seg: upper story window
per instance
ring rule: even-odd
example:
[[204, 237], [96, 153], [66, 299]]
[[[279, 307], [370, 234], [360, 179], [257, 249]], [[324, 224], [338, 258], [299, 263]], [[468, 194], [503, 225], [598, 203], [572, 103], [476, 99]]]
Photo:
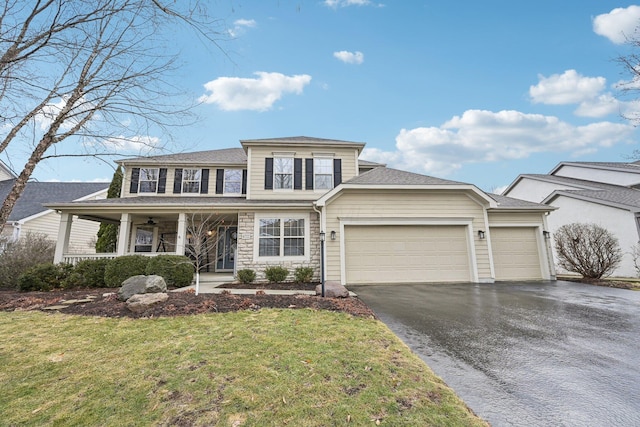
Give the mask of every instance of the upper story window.
[[293, 189], [293, 169], [294, 163], [293, 158], [289, 157], [274, 157], [273, 162], [273, 171], [274, 175], [273, 182], [273, 189]]
[[158, 188], [159, 170], [158, 168], [140, 168], [139, 181], [139, 193], [156, 193]]
[[183, 169], [182, 174], [182, 193], [199, 193], [201, 188], [201, 182], [202, 176], [201, 169]]
[[224, 169], [224, 194], [242, 194], [242, 180], [243, 176], [242, 170], [238, 169]]
[[314, 177], [314, 189], [321, 190], [329, 190], [333, 188], [333, 158], [314, 158], [314, 165], [313, 169]]

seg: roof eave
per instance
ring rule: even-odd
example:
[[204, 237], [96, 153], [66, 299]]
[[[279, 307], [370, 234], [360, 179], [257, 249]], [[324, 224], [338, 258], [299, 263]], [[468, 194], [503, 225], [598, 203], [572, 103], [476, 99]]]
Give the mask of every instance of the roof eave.
[[544, 199], [541, 203], [546, 204], [552, 203], [557, 197], [563, 196], [569, 198], [571, 198], [601, 205], [629, 211], [635, 213], [640, 211], [640, 207], [599, 199], [583, 195], [576, 194], [569, 192], [560, 190], [556, 190]]

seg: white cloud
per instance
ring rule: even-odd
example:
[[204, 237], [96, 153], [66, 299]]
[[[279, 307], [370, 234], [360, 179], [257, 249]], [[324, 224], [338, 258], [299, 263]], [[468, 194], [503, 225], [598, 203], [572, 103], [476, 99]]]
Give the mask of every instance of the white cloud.
[[149, 152], [158, 147], [161, 141], [158, 137], [139, 135], [128, 137], [122, 135], [114, 137], [99, 141], [96, 141], [86, 144], [95, 147], [99, 145], [105, 147], [107, 150], [121, 153], [128, 152]]
[[239, 19], [234, 22], [234, 27], [228, 30], [229, 34], [233, 37], [237, 37], [245, 32], [249, 28], [254, 28], [257, 26], [257, 22], [252, 19]]
[[548, 77], [538, 75], [539, 83], [534, 86], [530, 86], [529, 93], [533, 102], [547, 104], [560, 105], [578, 103], [597, 97], [606, 87], [606, 79], [603, 77], [586, 77], [571, 69], [566, 71], [562, 74], [555, 74]]
[[396, 138], [396, 151], [386, 152], [375, 149], [365, 149], [362, 157], [368, 160], [386, 163], [390, 166], [440, 176], [447, 176], [467, 163], [490, 162], [525, 158], [535, 153], [558, 152], [573, 156], [595, 151], [602, 147], [609, 147], [617, 143], [630, 142], [634, 127], [630, 125], [607, 122], [594, 123], [583, 126], [575, 126], [560, 120], [557, 117], [523, 113], [518, 111], [502, 111], [468, 110], [460, 116], [456, 116], [439, 127], [422, 127], [411, 129], [402, 129]]
[[333, 52], [333, 56], [339, 60], [345, 63], [354, 64], [362, 64], [364, 60], [364, 54], [359, 51], [354, 52], [344, 51]]
[[590, 117], [594, 118], [601, 117], [612, 114], [620, 114], [624, 108], [624, 104], [618, 100], [610, 93], [606, 93], [596, 97], [583, 101], [575, 111], [575, 115], [583, 117]]
[[[69, 95], [63, 95], [60, 99], [55, 102], [45, 105], [39, 113], [35, 115], [34, 120], [42, 131], [48, 130], [51, 125], [66, 105]], [[65, 131], [70, 130], [79, 123], [79, 117], [75, 117], [75, 115], [82, 116], [82, 113], [87, 112], [94, 108], [94, 104], [88, 101], [83, 97], [76, 102], [72, 112], [61, 125], [60, 130]], [[98, 114], [94, 114], [93, 120], [100, 116]]]
[[625, 43], [628, 37], [632, 37], [640, 20], [640, 6], [632, 5], [626, 8], [616, 8], [607, 13], [596, 16], [593, 20], [593, 31], [597, 34], [607, 38], [614, 43], [619, 44]]
[[324, 4], [329, 7], [333, 8], [342, 7], [346, 7], [355, 5], [358, 6], [363, 6], [372, 4], [370, 0], [324, 0]]
[[279, 73], [255, 72], [256, 78], [221, 77], [206, 83], [204, 87], [209, 94], [204, 95], [199, 98], [200, 102], [217, 105], [221, 109], [227, 111], [237, 111], [242, 110], [265, 111], [271, 109], [274, 103], [287, 93], [301, 94], [305, 86], [310, 83], [312, 77], [306, 74], [289, 76]]

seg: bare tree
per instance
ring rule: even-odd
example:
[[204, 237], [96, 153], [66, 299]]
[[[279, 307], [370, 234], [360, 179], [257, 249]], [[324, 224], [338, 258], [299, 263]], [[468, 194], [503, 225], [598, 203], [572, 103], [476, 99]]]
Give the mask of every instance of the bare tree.
[[[183, 125], [191, 121], [190, 108], [196, 104], [184, 98], [184, 91], [168, 83], [166, 77], [176, 70], [177, 53], [172, 40], [177, 29], [184, 27], [194, 31], [198, 37], [217, 46], [216, 38], [220, 36], [220, 23], [207, 17], [206, 3], [198, 0], [176, 2], [168, 0], [36, 0], [32, 2], [5, 0], [0, 8], [0, 104], [1, 154], [16, 140], [28, 158], [14, 185], [0, 208], [0, 231], [37, 165], [46, 158], [62, 156], [103, 156], [118, 153], [120, 147], [133, 142], [140, 148], [156, 148], [156, 133], [169, 137], [171, 126]], [[58, 145], [65, 140], [78, 145], [70, 152]], [[31, 146], [25, 149], [23, 140], [31, 140]]]
[[555, 246], [558, 256], [558, 265], [565, 270], [580, 274], [585, 278], [597, 279], [611, 275], [622, 259], [622, 253], [617, 240], [609, 231], [593, 223], [572, 223], [561, 226], [554, 234]]

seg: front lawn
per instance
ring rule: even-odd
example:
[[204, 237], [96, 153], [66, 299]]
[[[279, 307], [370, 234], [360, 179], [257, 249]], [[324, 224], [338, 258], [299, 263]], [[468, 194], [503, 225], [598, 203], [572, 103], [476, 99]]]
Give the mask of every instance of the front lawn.
[[465, 425], [484, 425], [431, 370], [379, 321], [324, 311], [263, 309], [254, 311], [147, 319], [100, 318], [36, 312], [0, 312], [0, 419], [4, 425], [129, 425], [277, 426], [384, 425], [392, 426]]

